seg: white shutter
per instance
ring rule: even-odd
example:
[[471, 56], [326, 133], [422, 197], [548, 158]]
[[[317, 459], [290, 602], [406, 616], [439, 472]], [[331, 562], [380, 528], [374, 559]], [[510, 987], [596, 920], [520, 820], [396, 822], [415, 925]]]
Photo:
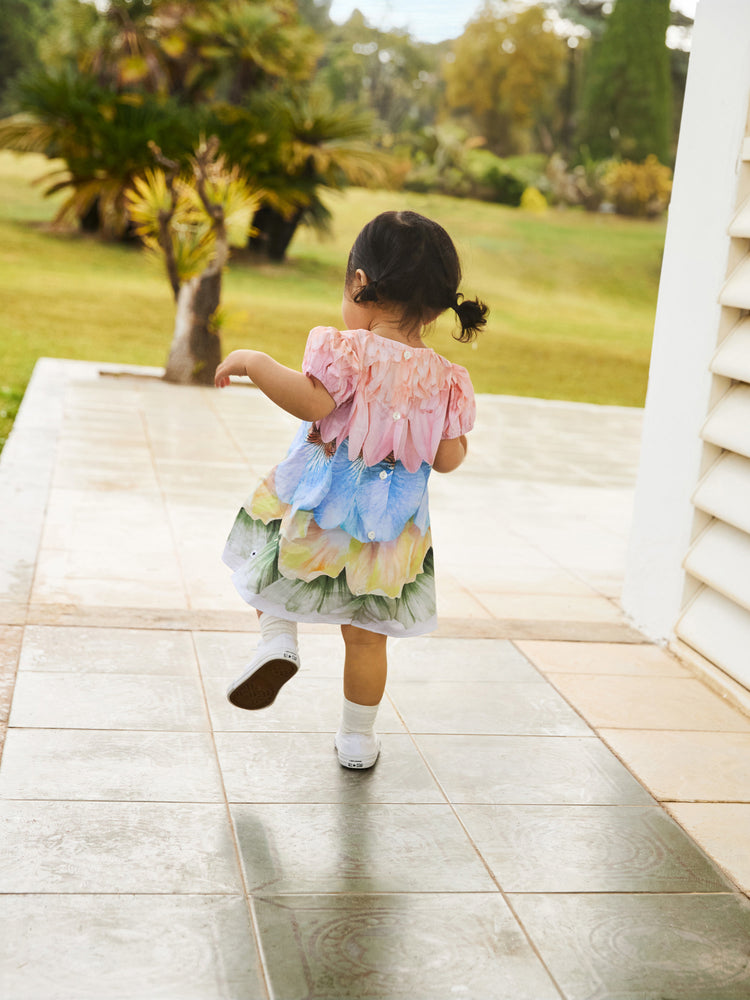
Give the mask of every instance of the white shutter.
[[[727, 228], [731, 239], [731, 266], [719, 296], [722, 309], [722, 328], [732, 328], [719, 345], [710, 365], [714, 378], [714, 404], [703, 426], [702, 437], [711, 450], [707, 458], [721, 450], [704, 475], [692, 496], [703, 527], [687, 553], [683, 566], [693, 585], [686, 590], [693, 595], [675, 627], [678, 638], [743, 685], [750, 689], [750, 315], [750, 197], [745, 197]], [[742, 151], [742, 160], [750, 164], [750, 138], [746, 136]]]

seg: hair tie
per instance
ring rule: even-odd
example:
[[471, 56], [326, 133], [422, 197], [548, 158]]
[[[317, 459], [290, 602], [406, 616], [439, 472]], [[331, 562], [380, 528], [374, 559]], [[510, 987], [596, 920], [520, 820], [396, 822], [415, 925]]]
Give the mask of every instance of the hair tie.
[[463, 299], [463, 295], [459, 294], [456, 295], [451, 307], [456, 313], [460, 315], [460, 306]]

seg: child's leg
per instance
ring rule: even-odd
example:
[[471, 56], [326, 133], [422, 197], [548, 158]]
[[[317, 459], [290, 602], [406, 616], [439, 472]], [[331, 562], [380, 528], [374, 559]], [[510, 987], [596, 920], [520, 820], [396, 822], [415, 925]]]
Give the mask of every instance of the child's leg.
[[349, 625], [342, 625], [341, 629], [345, 644], [344, 687], [344, 695], [346, 699], [360, 705], [377, 706], [381, 701], [385, 688], [387, 669], [386, 636]]
[[344, 699], [342, 719], [335, 741], [339, 762], [346, 767], [360, 769], [371, 767], [377, 759], [380, 749], [380, 741], [373, 729], [378, 707], [384, 691], [387, 671], [386, 644], [385, 636], [352, 626], [344, 625], [342, 631], [346, 648], [344, 675]]

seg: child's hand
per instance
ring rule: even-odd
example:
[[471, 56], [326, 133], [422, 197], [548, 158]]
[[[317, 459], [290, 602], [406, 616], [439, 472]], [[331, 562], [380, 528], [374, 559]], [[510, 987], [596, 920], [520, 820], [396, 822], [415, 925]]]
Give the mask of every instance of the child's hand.
[[221, 388], [226, 387], [230, 382], [230, 376], [235, 375], [241, 376], [247, 374], [247, 359], [248, 351], [238, 350], [230, 353], [219, 365], [216, 370], [214, 382], [216, 387]]

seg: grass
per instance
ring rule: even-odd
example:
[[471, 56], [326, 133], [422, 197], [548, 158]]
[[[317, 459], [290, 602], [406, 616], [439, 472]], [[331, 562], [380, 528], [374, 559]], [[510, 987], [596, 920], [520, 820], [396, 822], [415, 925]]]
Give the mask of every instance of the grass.
[[[431, 346], [470, 369], [477, 391], [637, 406], [643, 405], [665, 224], [571, 211], [531, 215], [506, 207], [433, 195], [353, 190], [329, 200], [334, 217], [332, 236], [323, 242], [306, 229], [296, 235], [287, 264], [259, 264], [243, 254], [236, 254], [225, 277], [223, 347], [253, 346], [268, 351], [287, 365], [299, 366], [308, 329], [317, 324], [338, 324], [343, 272], [349, 247], [361, 226], [376, 213], [392, 207], [410, 208], [436, 218], [451, 232], [462, 256], [465, 294], [484, 298], [491, 307], [490, 325], [474, 346], [459, 345], [451, 339], [452, 320], [443, 317], [430, 335]], [[51, 165], [41, 157], [0, 152], [0, 293], [3, 299], [0, 332], [0, 446], [4, 442], [37, 357], [49, 356], [132, 364], [164, 365], [171, 338], [174, 304], [164, 275], [137, 247], [111, 244], [77, 234], [52, 232], [49, 225], [56, 205], [29, 182], [48, 171]]]

